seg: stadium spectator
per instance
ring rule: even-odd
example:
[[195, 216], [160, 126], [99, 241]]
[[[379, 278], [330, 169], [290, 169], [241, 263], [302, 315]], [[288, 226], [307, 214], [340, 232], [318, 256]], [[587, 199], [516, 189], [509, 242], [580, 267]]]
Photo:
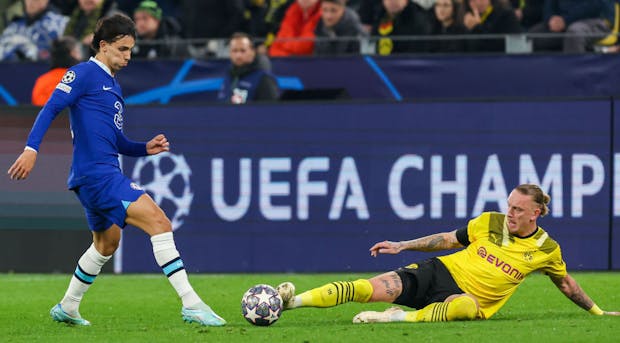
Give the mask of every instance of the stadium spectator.
[[249, 32], [256, 37], [264, 37], [264, 42], [258, 46], [257, 51], [263, 54], [267, 54], [269, 48], [273, 42], [278, 31], [287, 9], [296, 0], [250, 0], [250, 4], [248, 8], [250, 18], [247, 25], [247, 32]]
[[245, 33], [234, 33], [229, 42], [229, 46], [231, 66], [228, 72], [225, 76], [222, 86], [218, 94], [218, 100], [228, 103], [235, 104], [244, 104], [249, 102], [262, 101], [277, 100], [279, 96], [279, 91], [277, 83], [274, 77], [265, 67], [260, 59], [267, 59], [267, 56], [258, 54], [250, 36]]
[[361, 0], [357, 11], [360, 17], [360, 20], [364, 29], [368, 34], [372, 33], [372, 28], [379, 23], [383, 7], [382, 0]]
[[[467, 30], [463, 24], [463, 12], [461, 4], [458, 0], [436, 0], [434, 7], [434, 11], [433, 24], [431, 34], [436, 35], [457, 35], [466, 34]], [[466, 41], [463, 39], [437, 39], [429, 42], [429, 51], [436, 53], [449, 53], [462, 52], [466, 51]]]
[[69, 21], [64, 31], [64, 35], [71, 36], [75, 38], [82, 43], [84, 52], [85, 55], [90, 56], [89, 51], [92, 42], [94, 29], [96, 24], [99, 19], [120, 12], [117, 8], [116, 0], [78, 0], [78, 5], [71, 13]]
[[52, 41], [61, 36], [67, 22], [67, 18], [55, 12], [49, 5], [49, 0], [22, 0], [24, 11], [24, 16], [15, 17], [7, 26], [0, 37], [0, 61], [13, 61], [28, 60], [32, 61], [45, 60], [49, 59], [49, 51]]
[[[162, 9], [163, 13], [169, 16], [175, 17], [176, 20], [179, 21], [180, 7], [181, 0], [156, 0], [158, 6]], [[133, 13], [143, 0], [117, 0], [118, 8], [121, 12], [126, 13]]]
[[[464, 24], [471, 34], [487, 35], [488, 34], [511, 34], [523, 32], [513, 9], [504, 4], [494, 0], [468, 0], [466, 4], [467, 11], [464, 17]], [[502, 52], [506, 51], [505, 38], [484, 38], [477, 40], [468, 40], [468, 50], [476, 52]]]
[[538, 0], [511, 0], [511, 4], [514, 9], [515, 14], [521, 25], [523, 29], [528, 29], [534, 25], [542, 21], [543, 13], [543, 7], [544, 1]]
[[145, 191], [122, 174], [119, 164], [119, 154], [138, 157], [158, 154], [169, 150], [169, 142], [162, 133], [147, 142], [131, 142], [123, 133], [124, 102], [121, 97], [122, 91], [115, 77], [116, 73], [128, 64], [136, 37], [134, 24], [128, 16], [117, 14], [102, 19], [97, 23], [93, 39], [94, 57], [69, 69], [46, 104], [39, 113], [29, 135], [26, 147], [7, 172], [12, 180], [22, 180], [28, 177], [35, 164], [40, 144], [51, 123], [64, 108], [70, 107], [70, 117], [74, 148], [73, 161], [68, 180], [69, 189], [73, 190], [84, 207], [94, 242], [80, 258], [63, 299], [49, 311], [54, 321], [78, 325], [91, 325], [79, 314], [79, 306], [83, 296], [112, 255], [117, 250], [121, 236], [121, 228], [128, 224], [138, 227], [150, 236], [155, 259], [182, 300], [182, 316], [185, 321], [198, 323], [209, 326], [220, 326], [227, 323], [212, 311], [193, 290], [175, 244], [170, 221], [162, 210]]
[[60, 13], [66, 16], [69, 16], [78, 5], [78, 0], [51, 0], [50, 3], [57, 8]]
[[51, 54], [50, 60], [51, 64], [50, 70], [37, 78], [33, 87], [31, 99], [33, 105], [38, 106], [43, 106], [47, 101], [66, 72], [68, 68], [80, 62], [83, 58], [81, 46], [73, 37], [67, 36], [58, 39], [53, 42], [50, 50]]
[[428, 51], [428, 42], [419, 40], [399, 39], [399, 36], [420, 36], [430, 34], [431, 30], [430, 13], [418, 5], [408, 0], [383, 0], [383, 6], [379, 22], [372, 28], [372, 35], [380, 37], [376, 47], [377, 53], [381, 55], [388, 55], [396, 53], [404, 53], [423, 52]]
[[14, 18], [23, 16], [23, 6], [19, 1], [15, 2], [12, 0], [0, 0], [0, 33], [3, 31], [7, 24], [11, 22]]
[[138, 38], [132, 52], [134, 57], [152, 59], [159, 58], [182, 57], [188, 56], [187, 45], [181, 41], [180, 35], [181, 29], [180, 25], [175, 18], [167, 16], [163, 16], [163, 11], [155, 1], [147, 0], [141, 2], [135, 10], [133, 15]]
[[294, 56], [311, 55], [314, 51], [314, 47], [315, 29], [321, 17], [320, 0], [297, 0], [288, 7], [275, 40], [269, 49], [270, 56]]
[[202, 58], [208, 55], [216, 55], [219, 49], [223, 49], [224, 45], [218, 45], [217, 39], [227, 39], [234, 33], [241, 30], [244, 24], [245, 3], [244, 0], [182, 0], [180, 3], [181, 14], [184, 36], [186, 38], [200, 40], [200, 42], [195, 42], [189, 46], [191, 55], [198, 58]]
[[563, 38], [533, 38], [534, 51], [555, 51], [562, 50], [567, 53], [582, 53], [592, 48], [592, 44], [609, 34], [611, 30], [611, 25], [614, 21], [614, 0], [591, 0], [587, 1], [577, 0], [545, 0], [544, 4], [543, 21], [530, 28], [529, 33], [567, 33]]
[[352, 9], [346, 7], [346, 0], [322, 0], [321, 7], [321, 19], [318, 23], [315, 32], [317, 39], [314, 53], [317, 55], [330, 55], [359, 54], [360, 50], [359, 37], [366, 35], [358, 16]]
[[471, 220], [466, 227], [450, 232], [444, 232], [409, 241], [394, 242], [390, 241], [379, 242], [370, 248], [371, 255], [375, 257], [380, 254], [397, 254], [404, 250], [423, 251], [436, 251], [465, 248], [455, 253], [430, 259], [379, 275], [367, 280], [361, 279], [351, 282], [333, 282], [296, 295], [293, 283], [286, 282], [277, 287], [286, 309], [305, 307], [330, 307], [353, 301], [362, 303], [371, 302], [388, 302], [417, 309], [417, 311], [406, 311], [398, 307], [393, 307], [383, 312], [365, 311], [353, 317], [353, 323], [399, 322], [430, 322], [479, 319], [489, 319], [501, 308], [527, 276], [536, 270], [547, 274], [560, 291], [577, 305], [595, 315], [620, 315], [620, 312], [602, 311], [567, 272], [560, 247], [537, 223], [538, 218], [547, 214], [550, 198], [536, 185], [524, 184], [515, 188], [508, 196], [508, 213], [486, 212]]

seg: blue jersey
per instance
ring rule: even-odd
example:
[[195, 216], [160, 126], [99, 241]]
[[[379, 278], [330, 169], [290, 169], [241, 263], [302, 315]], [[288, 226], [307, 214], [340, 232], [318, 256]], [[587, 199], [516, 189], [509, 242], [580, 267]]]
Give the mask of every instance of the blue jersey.
[[118, 158], [120, 154], [131, 156], [147, 156], [146, 143], [133, 142], [127, 139], [122, 130], [123, 126], [123, 112], [125, 107], [120, 86], [105, 65], [91, 57], [89, 61], [71, 67], [65, 74], [48, 101], [38, 115], [28, 138], [27, 146], [38, 151], [42, 139], [54, 118], [66, 107], [70, 107], [70, 119], [73, 144], [73, 160], [68, 180], [68, 187], [72, 189], [84, 184], [91, 177], [98, 178], [106, 174], [121, 172]]

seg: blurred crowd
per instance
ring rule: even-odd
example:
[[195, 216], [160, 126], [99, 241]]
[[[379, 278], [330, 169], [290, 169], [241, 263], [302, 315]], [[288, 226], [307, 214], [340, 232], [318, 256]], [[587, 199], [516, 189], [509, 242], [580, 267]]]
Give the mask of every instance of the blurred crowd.
[[[274, 56], [325, 55], [359, 54], [364, 42], [372, 42], [370, 53], [383, 55], [414, 53], [502, 52], [507, 50], [505, 34], [529, 33], [533, 51], [561, 51], [569, 53], [583, 53], [604, 45], [608, 51], [615, 49], [618, 29], [617, 0], [256, 0], [0, 0], [0, 30], [0, 61], [49, 60], [54, 40], [63, 37], [73, 37], [81, 45], [84, 56], [88, 56], [92, 33], [98, 18], [120, 12], [134, 18], [139, 39], [132, 55], [138, 58], [164, 58], [205, 57], [215, 54], [220, 45], [237, 32], [247, 33], [259, 43], [257, 52]], [[461, 39], [460, 35], [476, 35], [465, 39]]]

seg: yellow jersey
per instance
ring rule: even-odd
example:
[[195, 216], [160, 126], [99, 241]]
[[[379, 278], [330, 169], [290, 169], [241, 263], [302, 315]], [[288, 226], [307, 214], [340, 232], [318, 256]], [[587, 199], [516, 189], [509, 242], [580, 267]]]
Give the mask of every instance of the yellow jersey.
[[532, 272], [539, 270], [548, 275], [556, 277], [563, 277], [567, 274], [566, 265], [562, 258], [560, 246], [540, 227], [530, 236], [522, 238], [509, 234], [505, 214], [493, 212], [486, 212], [469, 221], [467, 228], [468, 237], [470, 244], [464, 249], [453, 254], [438, 257], [448, 270], [458, 285], [463, 291], [476, 297], [480, 306], [480, 317], [489, 318], [498, 311], [516, 290], [523, 280]]

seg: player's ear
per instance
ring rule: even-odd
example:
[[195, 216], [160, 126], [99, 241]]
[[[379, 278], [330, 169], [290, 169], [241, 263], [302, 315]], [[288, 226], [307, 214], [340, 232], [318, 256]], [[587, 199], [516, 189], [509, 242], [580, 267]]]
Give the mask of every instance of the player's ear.
[[531, 218], [532, 221], [536, 220], [540, 215], [541, 214], [541, 210], [538, 208], [534, 210], [534, 214]]
[[108, 42], [104, 40], [100, 40], [99, 45], [99, 51], [106, 53], [107, 51]]

